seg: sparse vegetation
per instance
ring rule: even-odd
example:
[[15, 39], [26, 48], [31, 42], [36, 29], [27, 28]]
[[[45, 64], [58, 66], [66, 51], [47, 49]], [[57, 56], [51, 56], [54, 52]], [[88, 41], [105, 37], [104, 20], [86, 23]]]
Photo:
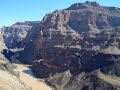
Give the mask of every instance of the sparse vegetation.
[[11, 71], [10, 69], [10, 74], [11, 74], [17, 77], [18, 79], [20, 77], [20, 73], [15, 71], [12, 69]]

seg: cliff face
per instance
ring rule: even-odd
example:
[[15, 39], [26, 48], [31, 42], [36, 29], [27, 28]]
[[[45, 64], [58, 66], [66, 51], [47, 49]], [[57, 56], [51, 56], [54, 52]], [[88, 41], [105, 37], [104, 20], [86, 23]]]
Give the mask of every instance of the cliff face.
[[32, 27], [38, 23], [40, 22], [36, 21], [35, 22], [33, 21], [34, 22], [30, 21], [26, 21], [24, 22], [18, 22], [14, 24], [11, 26], [7, 27], [3, 27], [1, 30], [1, 32], [5, 41], [6, 46], [9, 48], [17, 48], [15, 47], [21, 48], [25, 46], [23, 45], [22, 45], [21, 41], [22, 43], [22, 41], [26, 36], [28, 32], [29, 31], [30, 31]]
[[[24, 51], [23, 53], [28, 53], [33, 57], [28, 60], [32, 62], [34, 59], [38, 59], [38, 56], [40, 59], [40, 54], [39, 49], [42, 47], [52, 47], [56, 45], [63, 44], [67, 43], [67, 44], [72, 42], [75, 40], [83, 38], [94, 38], [94, 33], [93, 36], [86, 37], [83, 33], [88, 32], [98, 33], [103, 30], [105, 30], [106, 31], [105, 33], [107, 33], [107, 29], [108, 30], [112, 31], [111, 30], [115, 31], [116, 30], [120, 30], [120, 8], [112, 7], [108, 7], [100, 6], [98, 3], [94, 2], [87, 2], [83, 3], [77, 3], [72, 5], [68, 8], [63, 10], [57, 10], [52, 13], [47, 14], [43, 19], [40, 24], [36, 25], [28, 34], [26, 38], [29, 42], [25, 41], [27, 42], [27, 46]], [[30, 56], [26, 57], [22, 54], [21, 56], [23, 60], [27, 62], [28, 58]], [[98, 37], [99, 38], [96, 33], [96, 41]], [[104, 36], [106, 40], [105, 34], [104, 35]], [[87, 43], [91, 44], [90, 42]], [[34, 54], [33, 52], [34, 50]], [[39, 42], [41, 43], [38, 43]], [[84, 45], [83, 46], [84, 48]], [[35, 53], [36, 52], [38, 53]]]
[[87, 2], [85, 3], [77, 3], [72, 5], [68, 8], [63, 10], [57, 10], [52, 13], [46, 15], [43, 19], [44, 24], [48, 29], [52, 27], [54, 27], [56, 29], [60, 29], [66, 25], [71, 28], [68, 29], [72, 29], [80, 33], [80, 32], [93, 31], [104, 29], [108, 27], [116, 27], [120, 25], [120, 8], [110, 7], [104, 7], [99, 5], [98, 3], [94, 2]]
[[[37, 24], [37, 25], [32, 28], [27, 35], [25, 39], [24, 39], [22, 43], [24, 43], [25, 47], [24, 51], [21, 52], [20, 55], [21, 53], [20, 58], [23, 63], [31, 63], [32, 65], [32, 60], [34, 59], [38, 60], [37, 59], [41, 58], [41, 56], [39, 50], [42, 46], [42, 39], [40, 33], [40, 25]], [[25, 59], [29, 59], [30, 60], [25, 60]]]

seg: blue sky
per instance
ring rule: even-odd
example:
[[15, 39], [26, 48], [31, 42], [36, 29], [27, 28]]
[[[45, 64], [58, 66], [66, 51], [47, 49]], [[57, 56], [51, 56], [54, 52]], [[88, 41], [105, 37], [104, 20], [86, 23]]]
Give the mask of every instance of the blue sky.
[[[42, 20], [43, 16], [48, 13], [51, 12], [55, 11], [53, 10], [58, 10], [66, 8], [75, 3], [81, 2], [85, 2], [86, 0], [0, 0], [0, 13], [1, 11], [0, 16], [0, 27], [5, 26], [9, 26], [17, 22], [30, 21]], [[99, 3], [104, 6], [113, 6], [120, 7], [120, 0], [87, 0], [89, 1], [95, 1]]]

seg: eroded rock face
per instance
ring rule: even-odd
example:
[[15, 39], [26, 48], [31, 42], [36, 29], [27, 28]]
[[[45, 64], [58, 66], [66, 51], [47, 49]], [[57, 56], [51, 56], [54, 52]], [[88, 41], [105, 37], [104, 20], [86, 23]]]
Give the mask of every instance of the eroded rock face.
[[[115, 89], [120, 87], [119, 86], [110, 84], [110, 83], [103, 80], [96, 74], [99, 73], [98, 71], [89, 73], [84, 73], [84, 72], [74, 76], [70, 76], [69, 74], [65, 74], [69, 71], [65, 72], [64, 72], [57, 75], [55, 75], [47, 79], [47, 81], [57, 88], [59, 90], [92, 90], [90, 89], [99, 90], [99, 89], [106, 90], [117, 90]], [[64, 78], [66, 79], [61, 79], [61, 77]]]
[[18, 22], [14, 24], [11, 26], [7, 27], [3, 27], [1, 30], [1, 32], [5, 41], [6, 46], [9, 48], [23, 48], [24, 46], [22, 42], [21, 44], [22, 41], [26, 36], [28, 32], [29, 31], [30, 31], [32, 27], [38, 23], [40, 22], [36, 21], [35, 22], [33, 21], [34, 22], [30, 21], [26, 21], [24, 22]]
[[[41, 36], [40, 31], [39, 32], [40, 27], [41, 26], [37, 25], [36, 26], [32, 28], [32, 30], [28, 33], [26, 38], [24, 39], [23, 43], [26, 43], [24, 44], [25, 46], [25, 47], [24, 51], [21, 52], [20, 55], [21, 53], [20, 58], [23, 63], [28, 63], [32, 64], [33, 59], [39, 60], [37, 59], [41, 58], [41, 56], [39, 50], [41, 47], [42, 49], [42, 40]], [[29, 59], [30, 60], [25, 60], [25, 59]]]
[[93, 31], [104, 29], [104, 27], [116, 27], [120, 25], [120, 10], [119, 8], [105, 7], [99, 5], [98, 3], [94, 2], [87, 2], [85, 3], [77, 3], [72, 5], [68, 8], [63, 10], [57, 10], [52, 13], [46, 15], [43, 19], [44, 24], [46, 27], [48, 29], [53, 27], [57, 29], [60, 29], [62, 26], [67, 25], [72, 29], [80, 33], [80, 32]]
[[[27, 34], [26, 40], [30, 40], [32, 41], [28, 42], [27, 46], [25, 49], [24, 53], [32, 53], [29, 55], [32, 55], [30, 61], [32, 61], [35, 59], [39, 59], [35, 57], [39, 57], [40, 55], [39, 49], [42, 47], [51, 47], [55, 45], [61, 44], [70, 43], [77, 39], [84, 38], [84, 36], [81, 36], [81, 33], [84, 32], [92, 32], [97, 33], [101, 31], [102, 30], [118, 30], [120, 25], [120, 10], [119, 8], [109, 7], [100, 6], [98, 3], [94, 2], [87, 2], [83, 3], [77, 3], [72, 5], [68, 8], [63, 10], [57, 10], [52, 13], [47, 14], [43, 19], [39, 25], [36, 25], [36, 29]], [[24, 58], [24, 61], [29, 60], [26, 58]], [[39, 53], [36, 53], [32, 54], [33, 51]], [[42, 46], [40, 43], [37, 42], [42, 42]], [[20, 57], [25, 57], [24, 55]], [[33, 34], [33, 35], [31, 34], [32, 32]]]

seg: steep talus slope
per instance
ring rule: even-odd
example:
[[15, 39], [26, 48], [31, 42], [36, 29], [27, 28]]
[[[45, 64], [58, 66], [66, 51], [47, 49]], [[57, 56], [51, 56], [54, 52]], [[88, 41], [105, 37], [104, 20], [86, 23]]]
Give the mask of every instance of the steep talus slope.
[[13, 26], [6, 27], [4, 26], [1, 31], [4, 39], [5, 41], [6, 46], [9, 48], [18, 48], [16, 47], [20, 48], [23, 48], [24, 46], [22, 42], [21, 44], [22, 41], [26, 36], [28, 32], [29, 31], [30, 31], [32, 27], [38, 23], [41, 23], [38, 21], [26, 21], [24, 22], [18, 22], [12, 25]]
[[31, 90], [29, 87], [25, 86], [23, 82], [22, 82], [16, 77], [12, 75], [8, 72], [1, 70], [0, 71], [0, 87], [4, 89], [2, 90]]

